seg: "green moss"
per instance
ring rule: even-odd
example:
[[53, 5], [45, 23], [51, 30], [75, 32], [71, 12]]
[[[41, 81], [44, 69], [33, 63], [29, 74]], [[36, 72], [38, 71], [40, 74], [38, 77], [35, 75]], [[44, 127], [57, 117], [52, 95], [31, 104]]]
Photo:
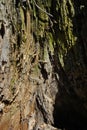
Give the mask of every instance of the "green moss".
[[57, 12], [60, 7], [60, 14], [59, 19], [57, 24], [59, 24], [59, 29], [61, 29], [56, 32], [57, 34], [56, 38], [57, 36], [58, 50], [59, 59], [60, 61], [62, 66], [64, 66], [64, 64], [63, 60], [65, 56], [65, 54], [66, 56], [68, 52], [76, 43], [76, 38], [73, 33], [73, 25], [71, 17], [74, 17], [75, 14], [73, 6], [73, 3], [70, 1], [67, 2], [66, 0], [63, 0], [61, 4], [59, 2], [57, 6], [56, 4], [56, 10]]

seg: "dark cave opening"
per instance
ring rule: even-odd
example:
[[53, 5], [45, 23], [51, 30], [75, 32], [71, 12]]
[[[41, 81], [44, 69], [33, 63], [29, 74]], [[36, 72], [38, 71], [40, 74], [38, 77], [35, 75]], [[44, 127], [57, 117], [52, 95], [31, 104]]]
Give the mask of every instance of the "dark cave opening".
[[[54, 116], [53, 114], [54, 118], [54, 126], [63, 130], [87, 130], [87, 111], [86, 111], [83, 109], [83, 105], [81, 108], [80, 105], [76, 104], [78, 105], [74, 104], [69, 104], [65, 103], [67, 104], [58, 103], [58, 100], [54, 106]], [[63, 105], [60, 105], [61, 104]], [[76, 106], [73, 106], [74, 105]]]

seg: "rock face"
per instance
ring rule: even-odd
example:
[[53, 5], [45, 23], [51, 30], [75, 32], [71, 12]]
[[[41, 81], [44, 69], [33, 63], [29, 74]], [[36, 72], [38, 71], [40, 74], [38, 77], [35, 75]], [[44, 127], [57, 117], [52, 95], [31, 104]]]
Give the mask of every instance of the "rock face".
[[49, 0], [45, 1], [41, 0], [8, 0], [8, 2], [4, 0], [0, 0], [0, 129], [3, 130], [60, 130], [58, 129], [65, 130], [87, 130], [86, 120], [87, 122], [87, 60], [87, 35], [86, 31], [87, 29], [87, 4], [86, 0], [80, 0], [76, 1], [70, 0]]

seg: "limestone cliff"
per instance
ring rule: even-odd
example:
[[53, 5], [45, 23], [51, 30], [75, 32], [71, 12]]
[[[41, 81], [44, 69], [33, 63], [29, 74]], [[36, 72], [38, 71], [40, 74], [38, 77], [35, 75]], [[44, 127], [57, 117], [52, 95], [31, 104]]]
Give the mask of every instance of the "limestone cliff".
[[80, 0], [76, 1], [72, 0], [10, 0], [6, 1], [4, 0], [0, 0], [0, 130], [60, 130], [58, 129], [65, 130], [87, 130], [86, 120], [87, 121], [87, 61], [87, 18], [87, 4], [86, 0]]

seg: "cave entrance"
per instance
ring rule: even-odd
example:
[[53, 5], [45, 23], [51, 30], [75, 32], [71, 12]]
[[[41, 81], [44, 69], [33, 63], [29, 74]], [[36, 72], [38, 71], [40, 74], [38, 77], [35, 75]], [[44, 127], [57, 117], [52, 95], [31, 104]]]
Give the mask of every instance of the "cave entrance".
[[69, 104], [67, 105], [63, 104], [60, 106], [61, 105], [57, 103], [59, 102], [57, 102], [54, 107], [54, 126], [63, 130], [87, 130], [87, 111], [86, 111], [77, 104], [78, 105], [73, 107], [73, 105]]

